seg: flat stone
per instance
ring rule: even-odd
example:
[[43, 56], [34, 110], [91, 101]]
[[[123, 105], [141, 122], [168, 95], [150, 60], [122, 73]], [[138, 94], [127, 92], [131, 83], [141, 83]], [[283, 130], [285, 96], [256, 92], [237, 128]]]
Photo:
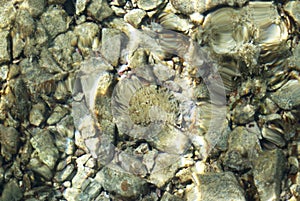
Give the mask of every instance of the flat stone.
[[279, 200], [280, 196], [281, 188], [281, 183], [285, 169], [286, 163], [287, 161], [281, 149], [277, 149], [270, 151], [265, 151], [259, 155], [259, 156], [254, 162], [254, 171], [253, 169], [254, 182], [259, 194], [260, 200], [262, 201]]

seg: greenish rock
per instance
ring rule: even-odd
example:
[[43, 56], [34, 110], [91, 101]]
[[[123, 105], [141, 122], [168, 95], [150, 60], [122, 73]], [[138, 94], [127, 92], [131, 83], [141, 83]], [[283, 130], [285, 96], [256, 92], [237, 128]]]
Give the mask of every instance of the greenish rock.
[[229, 143], [228, 150], [227, 150], [223, 159], [223, 165], [227, 168], [232, 169], [236, 171], [241, 171], [252, 167], [252, 160], [254, 160], [258, 153], [261, 149], [259, 142], [258, 136], [260, 135], [259, 131], [255, 132], [251, 132], [249, 131], [244, 127], [237, 127], [229, 134], [228, 145]]
[[50, 168], [46, 165], [42, 163], [39, 159], [35, 158], [31, 158], [27, 166], [27, 168], [31, 170], [41, 176], [46, 180], [49, 181], [53, 176], [53, 174]]
[[24, 8], [28, 10], [32, 17], [36, 17], [43, 13], [46, 3], [46, 0], [26, 0], [21, 4], [21, 8]]
[[48, 4], [62, 4], [66, 2], [66, 0], [48, 0]]
[[281, 184], [286, 168], [287, 161], [282, 150], [277, 149], [270, 151], [265, 151], [260, 154], [254, 162], [254, 171], [253, 169], [254, 182], [258, 192], [261, 201], [280, 200]]
[[127, 14], [125, 14], [124, 18], [126, 22], [130, 23], [132, 25], [136, 28], [138, 28], [140, 25], [142, 21], [145, 17], [147, 14], [144, 10], [140, 9], [132, 9], [134, 10], [130, 10]]
[[162, 0], [138, 0], [137, 3], [137, 5], [140, 9], [148, 11], [156, 9], [157, 7], [161, 5], [164, 1]]
[[5, 184], [2, 192], [2, 196], [0, 197], [0, 201], [17, 201], [22, 200], [23, 194], [23, 193], [16, 180], [12, 179], [12, 180]]
[[299, 81], [295, 79], [295, 80], [292, 79], [287, 82], [287, 83], [277, 90], [270, 95], [271, 99], [281, 108], [285, 110], [290, 110], [294, 108], [296, 108], [300, 106], [300, 83]]
[[50, 6], [47, 10], [47, 11], [42, 14], [40, 20], [41, 22], [44, 26], [51, 38], [53, 38], [59, 34], [65, 32], [66, 32], [69, 27], [70, 19], [68, 15], [62, 8], [53, 6]]
[[1, 124], [0, 125], [0, 132], [1, 154], [6, 160], [10, 160], [12, 157], [12, 155], [17, 153], [19, 145], [20, 139], [20, 135], [18, 131], [15, 128], [11, 127], [6, 127]]
[[137, 199], [140, 195], [145, 195], [148, 191], [148, 186], [146, 181], [139, 177], [133, 175], [126, 172], [118, 166], [111, 164], [113, 165], [106, 166], [102, 169], [96, 175], [95, 180], [100, 183], [103, 188], [107, 191], [115, 193], [120, 197], [123, 198]]
[[45, 121], [46, 109], [45, 105], [42, 103], [38, 103], [34, 105], [33, 105], [29, 115], [29, 121], [32, 125], [39, 126]]
[[97, 47], [93, 47], [97, 42], [99, 39], [98, 38], [100, 34], [100, 30], [98, 25], [94, 23], [90, 22], [87, 22], [76, 26], [74, 30], [75, 35], [78, 37], [78, 46], [84, 56], [87, 56], [93, 48], [99, 48]]
[[0, 30], [0, 63], [7, 62], [9, 62], [11, 60], [10, 56], [11, 52], [10, 43], [9, 36], [10, 38], [10, 33], [11, 32], [7, 31]]
[[177, 196], [171, 194], [167, 192], [165, 192], [162, 197], [160, 201], [183, 201], [183, 199]]
[[20, 33], [21, 37], [25, 39], [25, 38], [30, 36], [34, 33], [35, 29], [35, 22], [31, 15], [30, 15], [29, 11], [21, 9], [19, 10], [18, 11], [16, 17], [16, 30]]
[[107, 2], [107, 0], [91, 0], [91, 2], [88, 7], [87, 10], [88, 14], [89, 14], [94, 18], [99, 21], [101, 21], [107, 18], [113, 14], [113, 10], [110, 7]]
[[59, 35], [54, 39], [53, 46], [52, 46], [48, 49], [50, 53], [51, 52], [54, 59], [60, 66], [63, 70], [68, 71], [72, 68], [72, 64], [74, 63], [73, 59], [73, 55], [75, 51], [75, 47], [77, 44], [77, 36], [72, 31], [68, 31], [68, 32]]
[[57, 149], [54, 144], [53, 138], [48, 130], [40, 130], [42, 131], [37, 131], [37, 132], [30, 140], [32, 146], [35, 150], [36, 151], [39, 158], [39, 159], [51, 169], [53, 169], [56, 163], [59, 156], [58, 150]]
[[51, 114], [47, 120], [47, 124], [52, 125], [59, 122], [59, 121], [69, 113], [68, 109], [62, 106], [58, 105], [54, 108], [54, 109], [52, 114]]
[[[5, 1], [4, 3], [0, 2], [0, 29], [5, 30], [3, 29], [9, 30], [13, 25], [13, 23], [12, 23], [15, 18], [16, 13], [16, 9], [15, 9], [13, 1]], [[0, 38], [1, 40], [2, 38], [2, 37]]]
[[[197, 186], [191, 191], [187, 193], [187, 201], [201, 200], [210, 201], [217, 201], [215, 200], [222, 201], [246, 201], [244, 194], [245, 194], [243, 190], [232, 172], [223, 172], [219, 173], [211, 173], [196, 175], [196, 180]], [[195, 191], [195, 194], [190, 192]]]

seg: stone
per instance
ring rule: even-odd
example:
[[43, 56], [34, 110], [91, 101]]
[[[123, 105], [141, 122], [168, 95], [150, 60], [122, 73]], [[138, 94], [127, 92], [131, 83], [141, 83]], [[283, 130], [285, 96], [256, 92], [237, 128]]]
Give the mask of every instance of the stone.
[[137, 3], [137, 5], [140, 9], [148, 11], [156, 9], [157, 7], [161, 5], [164, 1], [162, 0], [138, 0]]
[[88, 14], [90, 15], [97, 20], [101, 22], [103, 20], [107, 18], [113, 14], [113, 11], [109, 6], [106, 0], [92, 0], [89, 5], [87, 9]]
[[0, 196], [0, 201], [18, 201], [22, 200], [23, 194], [21, 189], [17, 183], [17, 181], [13, 179], [11, 180], [5, 184], [3, 190], [1, 198]]
[[122, 198], [129, 198], [134, 200], [140, 196], [141, 195], [145, 195], [147, 192], [149, 187], [148, 186], [146, 182], [146, 181], [139, 177], [133, 175], [126, 172], [118, 166], [113, 164], [112, 165], [106, 166], [102, 169], [96, 175], [95, 180], [101, 184], [105, 190], [111, 192], [115, 193]]
[[102, 44], [101, 51], [105, 59], [109, 61], [113, 66], [117, 66], [118, 64], [121, 52], [122, 38], [123, 40], [122, 32], [116, 29], [107, 28], [103, 28], [102, 31]]
[[140, 9], [132, 9], [134, 10], [130, 10], [127, 14], [126, 13], [124, 17], [125, 21], [132, 25], [136, 28], [140, 28], [139, 27], [142, 21], [147, 14], [144, 10]]
[[258, 192], [261, 201], [279, 200], [280, 196], [281, 188], [281, 183], [286, 167], [287, 162], [282, 150], [278, 149], [274, 149], [276, 150], [262, 152], [254, 162], [254, 168], [253, 172], [254, 182]]
[[4, 31], [0, 30], [0, 63], [7, 62], [9, 62], [11, 60], [10, 55], [11, 54], [9, 35], [10, 34], [9, 31]]
[[246, 201], [243, 190], [236, 179], [232, 172], [222, 172], [220, 173], [209, 173], [200, 175], [196, 175], [195, 181], [196, 187], [191, 188], [186, 194], [187, 201], [203, 200], [208, 201]]

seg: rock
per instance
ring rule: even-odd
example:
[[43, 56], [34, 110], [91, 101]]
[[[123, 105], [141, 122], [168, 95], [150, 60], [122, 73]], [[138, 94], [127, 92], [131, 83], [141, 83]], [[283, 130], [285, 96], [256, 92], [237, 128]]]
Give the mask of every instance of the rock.
[[94, 47], [98, 42], [98, 37], [100, 34], [100, 30], [98, 25], [94, 23], [88, 22], [86, 22], [75, 27], [74, 32], [75, 34], [78, 38], [78, 46], [83, 53], [85, 55], [89, 53], [89, 50], [96, 48], [98, 48], [98, 46]]
[[[16, 10], [14, 6], [14, 2], [10, 1], [3, 1], [1, 2], [0, 3], [0, 29], [7, 28], [5, 29], [9, 29], [11, 28], [13, 24], [12, 22], [15, 18], [16, 12]], [[1, 40], [2, 38], [2, 37], [0, 38]]]
[[38, 103], [34, 105], [33, 105], [29, 115], [29, 120], [32, 125], [39, 126], [45, 121], [46, 109], [45, 105], [42, 103]]
[[46, 180], [49, 181], [52, 179], [53, 175], [53, 174], [50, 168], [46, 165], [41, 162], [41, 159], [35, 158], [31, 158], [27, 166], [27, 168], [40, 175]]
[[44, 10], [46, 4], [46, 0], [26, 0], [21, 4], [21, 8], [24, 8], [28, 10], [32, 17], [36, 17], [40, 15]]
[[132, 25], [136, 28], [139, 28], [140, 24], [146, 15], [147, 14], [144, 10], [140, 9], [132, 9], [134, 10], [130, 10], [127, 14], [126, 13], [124, 17], [125, 21]]
[[158, 187], [160, 188], [162, 187], [174, 177], [175, 173], [179, 168], [180, 167], [179, 165], [180, 155], [171, 154], [165, 153], [161, 153], [160, 155], [159, 153], [155, 160], [155, 164], [150, 174], [149, 181], [149, 182], [154, 184]]
[[228, 142], [229, 146], [227, 151], [223, 159], [223, 165], [228, 168], [231, 169], [238, 171], [241, 171], [252, 167], [252, 160], [254, 160], [257, 154], [260, 150], [260, 146], [258, 137], [259, 133], [254, 133], [250, 132], [244, 127], [237, 127], [229, 134], [229, 138]]
[[77, 0], [76, 3], [76, 7], [75, 5], [76, 9], [76, 15], [78, 15], [82, 13], [86, 8], [86, 6], [89, 1], [90, 0]]
[[279, 200], [280, 196], [281, 188], [281, 180], [282, 182], [284, 172], [286, 168], [286, 159], [283, 153], [280, 149], [276, 149], [271, 151], [265, 151], [259, 155], [257, 159], [254, 162], [254, 171], [253, 169], [254, 182], [259, 194], [260, 200], [262, 201]]
[[62, 171], [56, 173], [55, 177], [54, 178], [55, 180], [59, 182], [63, 182], [68, 179], [74, 170], [74, 168], [75, 168], [73, 164], [69, 164], [71, 165], [67, 165]]
[[12, 179], [7, 183], [5, 184], [3, 190], [1, 198], [0, 196], [0, 201], [17, 201], [22, 200], [23, 194], [21, 189], [17, 183], [17, 181]]
[[140, 9], [148, 11], [156, 9], [157, 7], [161, 5], [164, 1], [162, 0], [138, 0], [137, 3], [137, 5]]
[[12, 82], [12, 90], [15, 97], [15, 104], [13, 108], [12, 109], [12, 113], [15, 118], [20, 120], [22, 121], [26, 119], [27, 119], [28, 116], [31, 108], [30, 95], [29, 95], [27, 87], [23, 79], [19, 78]]
[[161, 200], [162, 201], [182, 201], [184, 200], [180, 198], [167, 192], [165, 192], [162, 197]]
[[203, 200], [204, 201], [246, 201], [243, 190], [240, 186], [232, 172], [223, 172], [221, 173], [212, 173], [197, 175], [195, 179], [196, 187], [193, 187], [187, 191], [186, 196], [187, 201]]
[[101, 22], [103, 20], [107, 18], [113, 14], [113, 11], [109, 6], [107, 2], [107, 0], [91, 0], [91, 1], [87, 9], [88, 14], [92, 16], [92, 17]]
[[102, 44], [101, 51], [104, 57], [104, 58], [108, 60], [112, 66], [117, 66], [118, 64], [121, 52], [121, 48], [123, 37], [122, 32], [116, 29], [107, 28], [103, 28], [102, 31]]
[[95, 180], [101, 184], [105, 190], [111, 192], [115, 193], [122, 198], [126, 198], [135, 199], [142, 195], [146, 194], [148, 190], [148, 186], [146, 182], [142, 179], [138, 177], [131, 174], [129, 174], [123, 170], [119, 167], [119, 166], [111, 164], [113, 165], [106, 166], [100, 171], [96, 174]]
[[271, 99], [281, 108], [285, 110], [290, 110], [299, 106], [300, 106], [300, 82], [297, 80], [289, 80], [288, 82], [279, 89], [271, 94]]
[[4, 65], [0, 66], [0, 82], [5, 81], [7, 79], [8, 75], [9, 69], [7, 65]]
[[69, 112], [67, 108], [59, 105], [57, 105], [54, 109], [53, 113], [51, 114], [47, 120], [47, 124], [52, 125], [58, 123], [62, 118], [66, 116]]
[[0, 63], [7, 62], [9, 62], [11, 60], [10, 55], [11, 54], [10, 43], [9, 36], [10, 32], [8, 31], [4, 31], [0, 30]]
[[42, 162], [47, 165], [50, 169], [53, 169], [59, 156], [58, 150], [57, 149], [54, 144], [53, 138], [48, 130], [40, 130], [42, 131], [37, 131], [37, 132], [30, 140], [32, 146], [35, 150], [36, 151], [38, 156], [41, 161]]
[[11, 127], [6, 127], [1, 124], [0, 125], [0, 136], [1, 150], [1, 154], [6, 160], [10, 160], [13, 154], [16, 154], [18, 150], [20, 139], [20, 135], [18, 131], [15, 128]]
[[51, 38], [53, 38], [59, 34], [65, 32], [66, 32], [69, 27], [70, 19], [66, 12], [62, 9], [58, 7], [53, 6], [49, 6], [51, 7], [48, 7], [47, 11], [42, 14], [40, 19], [42, 24], [43, 24]]

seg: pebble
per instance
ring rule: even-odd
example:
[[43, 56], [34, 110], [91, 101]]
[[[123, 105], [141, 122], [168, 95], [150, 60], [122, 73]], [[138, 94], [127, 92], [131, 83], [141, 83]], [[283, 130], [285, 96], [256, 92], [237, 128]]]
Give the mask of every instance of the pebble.
[[6, 127], [1, 124], [0, 125], [0, 136], [1, 142], [0, 140], [1, 146], [1, 154], [6, 160], [10, 160], [13, 154], [16, 154], [18, 150], [20, 139], [20, 135], [18, 131], [15, 128], [11, 127]]
[[72, 173], [74, 171], [75, 167], [73, 164], [69, 164], [71, 165], [67, 165], [62, 171], [56, 173], [56, 176], [55, 174], [54, 179], [56, 179], [57, 182], [63, 182], [67, 180], [68, 178]]

